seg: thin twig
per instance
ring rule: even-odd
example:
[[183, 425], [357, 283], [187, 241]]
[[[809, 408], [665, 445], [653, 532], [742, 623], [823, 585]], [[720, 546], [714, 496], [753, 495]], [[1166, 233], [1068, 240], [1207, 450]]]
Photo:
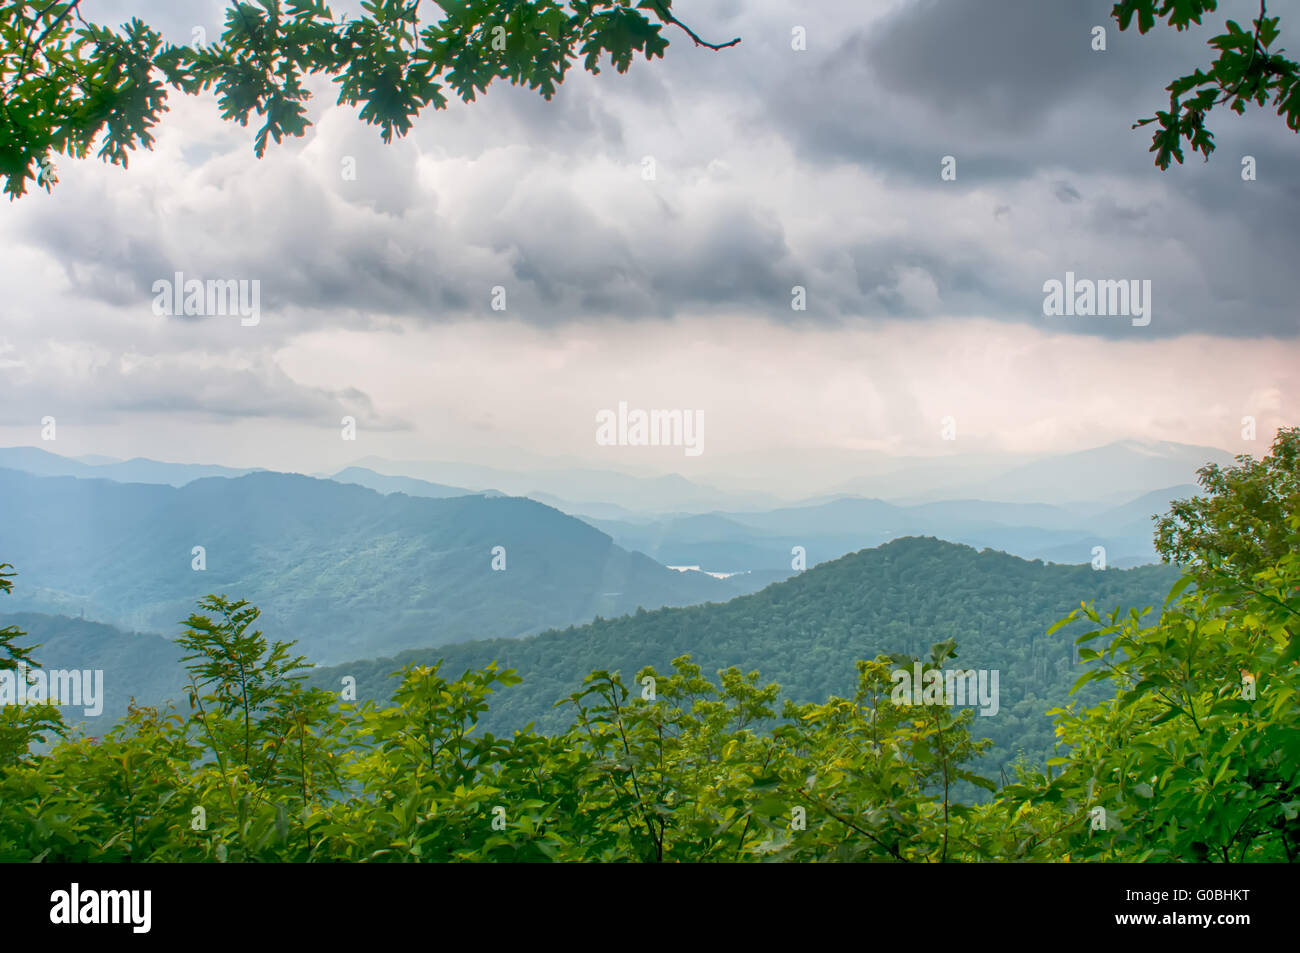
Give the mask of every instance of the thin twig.
[[655, 7], [666, 22], [673, 24], [683, 29], [696, 45], [715, 50], [720, 50], [738, 45], [742, 39], [738, 37], [728, 42], [720, 44], [710, 43], [702, 39], [692, 30], [683, 23], [675, 18], [659, 0], [655, 0]]

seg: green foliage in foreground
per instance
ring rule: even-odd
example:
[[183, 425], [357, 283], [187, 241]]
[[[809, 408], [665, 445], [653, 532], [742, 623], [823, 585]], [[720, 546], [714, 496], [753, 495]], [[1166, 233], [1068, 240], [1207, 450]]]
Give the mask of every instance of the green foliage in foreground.
[[[9, 705], [0, 708], [0, 860], [117, 861], [449, 861], [628, 860], [632, 861], [869, 860], [887, 862], [984, 861], [1295, 861], [1300, 855], [1300, 497], [1294, 483], [1300, 430], [1281, 431], [1270, 462], [1202, 476], [1210, 495], [1181, 508], [1168, 538], [1195, 558], [1160, 610], [1101, 613], [1086, 604], [1056, 624], [1092, 623], [1077, 640], [1087, 666], [1078, 683], [1108, 682], [1115, 694], [1095, 704], [1053, 710], [1060, 748], [1043, 773], [1029, 766], [1000, 788], [970, 769], [988, 742], [971, 740], [972, 710], [904, 703], [893, 675], [914, 661], [896, 654], [859, 662], [853, 694], [775, 710], [780, 688], [733, 667], [711, 680], [685, 655], [674, 660], [671, 673], [643, 669], [629, 685], [616, 673], [595, 671], [566, 699], [571, 724], [553, 736], [524, 730], [503, 738], [477, 729], [493, 692], [520, 680], [493, 664], [450, 681], [436, 666], [407, 665], [392, 706], [341, 704], [330, 692], [303, 686], [304, 665], [255, 629], [256, 608], [211, 595], [188, 620], [189, 713], [137, 707], [104, 738], [73, 738], [44, 754], [32, 754], [31, 743], [63, 730], [55, 708]], [[0, 679], [29, 659], [14, 629], [0, 630]], [[1228, 538], [1214, 528], [1238, 520], [1236, 504], [1254, 498], [1268, 518]], [[953, 668], [955, 641], [933, 645], [923, 670]], [[964, 803], [955, 793], [965, 784], [995, 792], [987, 803]], [[0, 590], [9, 591], [11, 575], [0, 565]]]
[[[1286, 625], [1300, 607], [1300, 556], [1292, 553], [1242, 588], [1176, 592], [1157, 620], [1080, 610], [1097, 628], [1080, 641], [1103, 638], [1102, 665], [1084, 676], [1113, 680], [1118, 695], [1089, 709], [1055, 711], [1063, 748], [1049, 775], [1027, 770], [986, 805], [961, 804], [950, 793], [959, 781], [995, 788], [968, 768], [985, 744], [970, 740], [971, 709], [895, 703], [892, 674], [904, 659], [883, 657], [860, 663], [853, 696], [773, 710], [779, 688], [732, 667], [712, 682], [685, 656], [666, 674], [643, 669], [629, 688], [618, 674], [595, 671], [569, 699], [572, 727], [555, 737], [520, 731], [507, 739], [474, 730], [494, 691], [519, 680], [492, 665], [450, 681], [435, 667], [408, 666], [392, 707], [340, 704], [331, 693], [300, 686], [298, 662], [255, 630], [256, 608], [212, 596], [189, 621], [190, 713], [137, 708], [105, 737], [67, 740], [47, 755], [28, 755], [26, 742], [52, 715], [6, 705], [0, 729], [0, 859], [63, 861], [216, 861], [871, 860], [906, 862], [998, 860], [1170, 860], [1291, 861], [1300, 849], [1299, 675]], [[952, 665], [952, 641], [934, 646], [924, 670]]]

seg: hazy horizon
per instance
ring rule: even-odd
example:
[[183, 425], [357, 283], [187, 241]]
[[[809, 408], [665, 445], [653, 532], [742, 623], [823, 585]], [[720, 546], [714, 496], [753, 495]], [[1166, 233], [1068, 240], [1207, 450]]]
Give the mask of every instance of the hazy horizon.
[[[932, 502], [1042, 503], [1055, 504], [1131, 501], [1153, 492], [1194, 484], [1198, 468], [1209, 463], [1229, 464], [1232, 456], [1220, 448], [1127, 440], [1068, 454], [999, 455], [954, 453], [927, 457], [892, 457], [867, 451], [840, 455], [861, 457], [862, 467], [851, 480], [836, 482], [823, 471], [817, 480], [795, 479], [775, 489], [761, 489], [757, 482], [733, 481], [718, 473], [697, 476], [625, 466], [591, 467], [580, 460], [531, 458], [528, 465], [494, 467], [475, 460], [398, 460], [369, 455], [326, 470], [235, 465], [218, 459], [180, 460], [157, 457], [59, 453], [54, 443], [0, 447], [0, 466], [41, 474], [46, 471], [11, 453], [33, 451], [86, 467], [85, 471], [65, 474], [86, 478], [104, 478], [120, 482], [167, 482], [175, 485], [212, 475], [236, 477], [243, 471], [264, 471], [371, 484], [352, 478], [351, 470], [478, 493], [488, 491], [538, 499], [580, 516], [617, 516], [620, 509], [643, 513], [736, 511], [816, 504], [837, 499], [881, 499], [902, 507]], [[1085, 489], [1066, 477], [1071, 463], [1079, 463]], [[1114, 466], [1109, 480], [1093, 481], [1098, 463]], [[218, 469], [230, 473], [171, 473], [171, 467]], [[129, 469], [136, 465], [162, 464], [162, 471]], [[814, 460], [803, 459], [806, 473], [822, 469]], [[652, 487], [663, 495], [643, 496], [638, 488]], [[1004, 493], [998, 492], [1010, 477], [1014, 484]]]

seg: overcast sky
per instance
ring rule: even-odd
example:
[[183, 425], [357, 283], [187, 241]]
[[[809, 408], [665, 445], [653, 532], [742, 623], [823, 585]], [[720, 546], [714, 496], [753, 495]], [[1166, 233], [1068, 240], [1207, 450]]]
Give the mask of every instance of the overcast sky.
[[[667, 59], [593, 77], [574, 69], [554, 101], [501, 85], [475, 104], [424, 113], [409, 138], [388, 147], [320, 82], [308, 134], [253, 157], [253, 129], [221, 122], [214, 98], [173, 95], [153, 152], [133, 154], [129, 170], [62, 159], [53, 195], [35, 191], [0, 214], [0, 445], [34, 444], [58, 452], [326, 471], [367, 455], [534, 466], [547, 459], [617, 469], [778, 482], [791, 456], [827, 454], [829, 484], [853, 476], [852, 449], [904, 454], [1071, 451], [1123, 439], [1168, 440], [1260, 453], [1276, 426], [1300, 422], [1300, 141], [1269, 110], [1211, 115], [1218, 151], [1162, 173], [1151, 164], [1149, 130], [1129, 126], [1167, 104], [1166, 83], [1211, 59], [1204, 42], [1230, 15], [1246, 22], [1256, 5], [1224, 2], [1206, 30], [1120, 34], [1108, 14], [1112, 0], [679, 1], [673, 9], [704, 37], [743, 43], [714, 53], [671, 31]], [[596, 413], [619, 405], [703, 411], [705, 452], [597, 445]], [[245, 327], [237, 316], [175, 317], [154, 314], [152, 285], [180, 271], [187, 278], [260, 280], [260, 322]], [[1044, 316], [1043, 283], [1077, 277], [1151, 281], [1150, 324], [1119, 316]], [[219, 34], [223, 2], [86, 2], [90, 20], [139, 15], [181, 43], [199, 26]], [[1282, 11], [1283, 46], [1300, 50], [1300, 13]], [[1259, 442], [1239, 439], [1244, 415], [1258, 419]], [[40, 419], [55, 416], [58, 440], [42, 444]], [[357, 418], [357, 441], [340, 439], [342, 416]], [[1106, 25], [1107, 50], [1092, 51], [1091, 27]], [[792, 287], [806, 287], [807, 311], [791, 310]], [[956, 158], [956, 181], [941, 180], [943, 156]], [[806, 28], [807, 51], [791, 49], [793, 27]], [[1257, 180], [1242, 181], [1244, 155], [1255, 157]], [[940, 437], [945, 416], [955, 417], [957, 440]], [[506, 289], [506, 311], [491, 309], [496, 286]]]

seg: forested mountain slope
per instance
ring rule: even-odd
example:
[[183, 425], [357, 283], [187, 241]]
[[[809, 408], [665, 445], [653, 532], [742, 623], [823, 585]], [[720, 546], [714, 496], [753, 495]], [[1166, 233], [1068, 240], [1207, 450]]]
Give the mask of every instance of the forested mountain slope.
[[[6, 559], [20, 568], [21, 584], [5, 609], [81, 615], [131, 629], [172, 635], [202, 595], [234, 592], [264, 608], [264, 627], [279, 638], [298, 640], [299, 650], [316, 662], [331, 662], [480, 637], [513, 637], [650, 607], [724, 601], [763, 584], [758, 576], [719, 580], [700, 573], [679, 573], [615, 545], [607, 534], [547, 506], [524, 498], [417, 498], [296, 475], [262, 472], [235, 478], [200, 479], [180, 488], [65, 477], [41, 477], [0, 468], [0, 540]], [[204, 570], [195, 570], [195, 546], [203, 546]], [[496, 565], [493, 570], [494, 547], [503, 547]]]
[[594, 669], [620, 670], [628, 680], [645, 664], [666, 671], [673, 657], [688, 653], [708, 672], [734, 665], [780, 683], [795, 701], [823, 700], [830, 694], [851, 695], [855, 678], [855, 661], [882, 653], [926, 654], [933, 643], [956, 638], [959, 667], [999, 670], [1000, 706], [996, 715], [976, 717], [973, 732], [996, 740], [988, 763], [1006, 764], [1021, 749], [1039, 758], [1051, 747], [1052, 731], [1044, 711], [1063, 701], [1079, 673], [1073, 643], [1077, 625], [1046, 636], [1046, 630], [1083, 600], [1095, 600], [1098, 608], [1159, 606], [1177, 577], [1176, 569], [1164, 565], [1095, 572], [1090, 566], [1050, 565], [927, 538], [907, 538], [819, 565], [786, 581], [728, 603], [645, 612], [516, 641], [482, 641], [406, 653], [390, 659], [359, 661], [314, 673], [312, 683], [337, 690], [344, 675], [356, 676], [360, 699], [386, 700], [396, 683], [386, 677], [407, 662], [446, 660], [443, 671], [452, 677], [495, 660], [518, 671], [525, 681], [498, 694], [483, 724], [501, 733], [535, 721], [540, 729], [556, 730], [569, 724], [569, 712], [551, 707]]
[[98, 715], [87, 715], [84, 706], [65, 707], [62, 712], [65, 721], [72, 725], [84, 724], [87, 735], [103, 734], [113, 724], [126, 715], [130, 704], [161, 706], [168, 702], [183, 710], [186, 706], [185, 689], [188, 679], [183, 660], [184, 651], [176, 642], [155, 634], [127, 632], [113, 626], [77, 618], [35, 613], [0, 614], [0, 627], [16, 626], [24, 632], [35, 649], [33, 658], [46, 673], [60, 670], [103, 671], [102, 712]]

